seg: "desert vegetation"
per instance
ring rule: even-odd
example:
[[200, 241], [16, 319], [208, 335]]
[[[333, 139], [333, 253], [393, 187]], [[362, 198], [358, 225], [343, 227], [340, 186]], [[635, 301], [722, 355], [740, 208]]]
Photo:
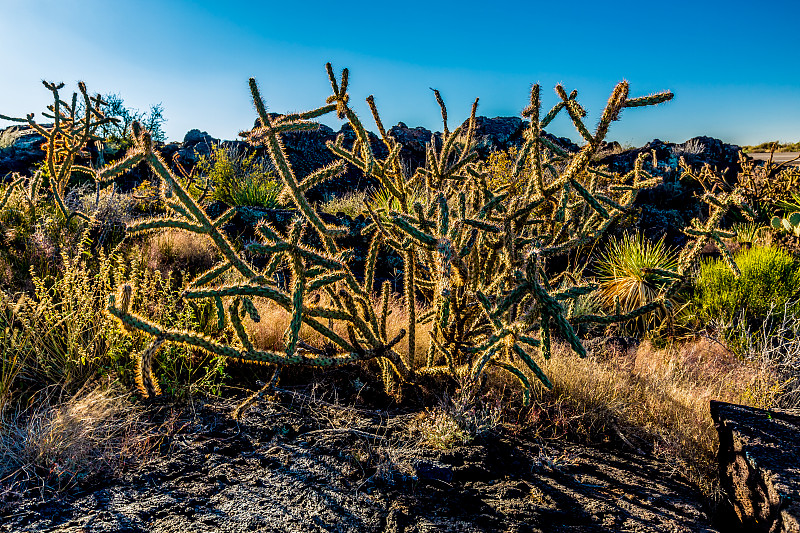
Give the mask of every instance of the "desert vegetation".
[[[258, 124], [243, 134], [248, 151], [217, 145], [191, 169], [163, 158], [156, 137], [138, 119], [120, 125], [121, 102], [90, 96], [83, 83], [69, 101], [62, 100], [63, 84], [44, 83], [53, 96], [46, 123], [17, 118], [45, 137], [45, 160], [28, 175], [5, 176], [0, 191], [0, 351], [1, 483], [61, 490], [74, 482], [154, 453], [165, 429], [142, 422], [139, 409], [158, 396], [179, 402], [243, 387], [249, 394], [230, 415], [236, 417], [279, 388], [282, 369], [360, 366], [380, 386], [386, 402], [401, 405], [422, 401], [429, 408], [409, 428], [424, 446], [451, 447], [509, 427], [546, 437], [608, 442], [676, 460], [708, 494], [712, 489], [715, 436], [707, 405], [712, 398], [767, 408], [800, 406], [798, 205], [796, 169], [742, 162], [734, 179], [676, 156], [671, 167], [651, 153], [640, 153], [629, 173], [613, 172], [597, 161], [611, 124], [625, 112], [669, 101], [671, 92], [632, 97], [627, 81], [615, 86], [593, 132], [575, 92], [557, 85], [552, 107], [537, 84], [522, 114], [529, 123], [520, 146], [479, 158], [475, 140], [476, 100], [467, 121], [451, 129], [445, 104], [437, 91], [443, 131], [427, 145], [426, 164], [411, 172], [401, 158], [401, 144], [386, 131], [373, 96], [367, 98], [384, 157], [350, 104], [349, 75], [326, 66], [332, 95], [315, 110], [285, 115], [269, 114], [255, 79], [249, 81]], [[696, 190], [700, 215], [682, 230], [686, 241], [678, 248], [647, 237], [634, 224], [641, 191], [664, 185]], [[302, 176], [290, 165], [281, 136], [316, 129], [315, 119], [331, 113], [350, 124], [355, 137], [327, 143], [336, 161]], [[380, 185], [371, 191], [348, 191], [322, 202], [309, 202], [308, 192], [342, 173], [350, 165]], [[584, 142], [577, 152], [566, 151], [543, 132], [560, 113], [569, 117]], [[286, 223], [261, 221], [236, 231], [229, 230], [249, 207], [290, 212]], [[341, 244], [349, 231], [336, 217], [363, 218], [361, 255]], [[104, 142], [127, 148], [106, 162]], [[393, 257], [392, 282], [380, 269]]]
[[747, 146], [742, 147], [744, 152], [795, 152], [800, 151], [800, 142], [789, 143], [783, 143], [776, 141], [771, 142], [766, 142], [755, 145]]

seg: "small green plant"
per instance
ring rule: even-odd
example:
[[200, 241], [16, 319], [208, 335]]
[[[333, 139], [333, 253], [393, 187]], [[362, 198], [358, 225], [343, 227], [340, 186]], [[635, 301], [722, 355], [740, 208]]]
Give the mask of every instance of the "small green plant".
[[448, 449], [467, 444], [486, 436], [497, 430], [501, 426], [502, 418], [502, 406], [499, 400], [493, 400], [479, 396], [474, 384], [464, 384], [452, 398], [445, 398], [441, 405], [428, 411], [417, 420], [413, 427], [419, 435], [424, 446], [436, 449]]
[[[653, 243], [639, 234], [625, 236], [621, 239], [613, 238], [597, 264], [598, 277], [600, 282], [597, 297], [608, 311], [614, 310], [617, 314], [628, 313], [635, 309], [656, 301], [679, 276], [677, 272], [678, 262], [677, 254], [664, 245], [663, 239]], [[647, 315], [643, 315], [627, 324], [637, 331], [642, 331], [664, 317], [664, 310], [660, 308]]]
[[772, 315], [774, 309], [782, 310], [788, 306], [790, 310], [795, 307], [800, 285], [800, 265], [792, 259], [791, 255], [782, 249], [771, 247], [755, 246], [749, 249], [741, 249], [734, 258], [741, 272], [740, 276], [736, 277], [721, 260], [714, 259], [703, 262], [695, 286], [693, 304], [697, 311], [698, 318], [705, 322], [714, 321], [719, 324], [757, 328]]
[[752, 245], [756, 243], [766, 228], [766, 227], [754, 222], [744, 222], [742, 223], [737, 223], [732, 226], [733, 231], [736, 233], [736, 240], [741, 244], [748, 244]]
[[235, 148], [214, 145], [210, 155], [201, 157], [198, 164], [201, 173], [206, 175], [213, 189], [212, 197], [231, 206], [254, 206], [266, 208], [273, 208], [278, 207], [282, 186], [273, 173], [270, 166], [265, 160], [256, 157], [255, 152], [248, 154]]
[[348, 193], [331, 198], [320, 205], [319, 210], [334, 216], [340, 213], [344, 213], [349, 217], [354, 218], [362, 214], [366, 213], [366, 209], [365, 204], [367, 195], [367, 191], [349, 191]]
[[424, 194], [420, 188], [410, 188], [407, 192], [406, 205], [401, 205], [400, 201], [388, 188], [382, 187], [371, 192], [367, 201], [370, 209], [376, 213], [382, 215], [385, 219], [389, 219], [388, 213], [391, 211], [400, 211], [405, 212], [413, 209], [413, 203], [420, 202], [423, 206], [425, 203], [424, 198]]

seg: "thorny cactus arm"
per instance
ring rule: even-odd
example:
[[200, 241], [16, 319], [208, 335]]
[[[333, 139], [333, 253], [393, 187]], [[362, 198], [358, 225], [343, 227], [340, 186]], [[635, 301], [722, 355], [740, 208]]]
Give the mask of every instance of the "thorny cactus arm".
[[[42, 146], [45, 151], [45, 184], [50, 190], [61, 215], [67, 220], [77, 217], [88, 221], [90, 217], [81, 211], [72, 211], [65, 205], [66, 189], [71, 177], [78, 172], [94, 177], [98, 189], [142, 161], [141, 154], [129, 154], [119, 162], [97, 169], [76, 164], [76, 158], [89, 155], [83, 150], [91, 140], [100, 140], [95, 134], [97, 127], [117, 119], [105, 117], [101, 110], [103, 102], [100, 96], [90, 97], [83, 82], [78, 84], [83, 106], [81, 117], [78, 107], [78, 93], [73, 93], [70, 105], [61, 99], [59, 92], [65, 85], [43, 81], [44, 86], [53, 94], [54, 103], [48, 107], [49, 113], [43, 113], [45, 117], [53, 120], [53, 125], [49, 128], [36, 123], [31, 112], [26, 119], [15, 119], [0, 115], [0, 117], [18, 122], [25, 122], [46, 139]], [[38, 181], [41, 176], [37, 176], [28, 191], [29, 203], [35, 204], [38, 191]]]
[[[107, 310], [111, 315], [119, 320], [124, 327], [129, 327], [149, 334], [159, 339], [186, 345], [201, 349], [207, 352], [245, 362], [259, 363], [264, 364], [269, 363], [283, 365], [299, 364], [322, 367], [335, 366], [378, 357], [388, 357], [394, 361], [398, 357], [390, 352], [395, 340], [374, 350], [355, 350], [348, 354], [341, 355], [329, 354], [325, 356], [310, 357], [296, 354], [290, 356], [277, 352], [266, 350], [242, 350], [215, 341], [207, 337], [186, 331], [164, 328], [144, 318], [116, 307], [114, 295], [110, 295]], [[145, 363], [139, 363], [144, 372], [151, 371]]]

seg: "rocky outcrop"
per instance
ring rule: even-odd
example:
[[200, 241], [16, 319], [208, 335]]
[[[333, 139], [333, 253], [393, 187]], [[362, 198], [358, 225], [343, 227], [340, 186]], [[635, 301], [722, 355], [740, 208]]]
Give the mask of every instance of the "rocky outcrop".
[[744, 406], [711, 401], [711, 414], [718, 430], [720, 442], [719, 455], [719, 471], [720, 483], [729, 500], [728, 517], [733, 526], [747, 532], [800, 533], [800, 411], [762, 410]]
[[654, 151], [662, 168], [676, 168], [678, 160], [683, 157], [688, 164], [694, 168], [707, 164], [721, 172], [725, 172], [726, 179], [734, 179], [739, 168], [738, 163], [738, 154], [741, 149], [739, 146], [725, 143], [721, 140], [705, 136], [698, 136], [679, 144], [666, 142], [656, 139], [639, 148], [635, 148], [606, 155], [598, 160], [599, 164], [608, 166], [610, 171], [625, 172], [631, 170], [636, 159], [641, 153], [649, 154]]
[[27, 173], [30, 167], [44, 159], [45, 153], [41, 148], [41, 144], [45, 141], [44, 137], [27, 125], [14, 125], [0, 131], [0, 179], [7, 174], [12, 172]]
[[702, 191], [701, 185], [682, 178], [678, 163], [681, 157], [696, 171], [707, 164], [721, 173], [729, 183], [735, 183], [741, 169], [738, 161], [739, 147], [710, 137], [700, 136], [679, 144], [669, 143], [656, 139], [648, 143], [643, 147], [621, 151], [609, 150], [613, 146], [607, 145], [607, 150], [597, 160], [598, 164], [607, 166], [610, 171], [624, 173], [630, 171], [639, 155], [655, 152], [658, 164], [654, 167], [650, 158], [645, 159], [644, 170], [662, 179], [660, 184], [639, 192], [635, 204], [638, 209], [635, 226], [644, 235], [652, 240], [663, 238], [668, 246], [679, 248], [686, 244], [688, 238], [680, 229], [687, 226], [693, 218], [700, 218], [705, 215], [700, 198]]
[[[728, 180], [736, 179], [739, 147], [708, 137], [696, 137], [681, 144], [666, 143], [657, 139], [640, 148], [622, 151], [617, 142], [603, 143], [597, 162], [613, 171], [624, 173], [632, 169], [638, 154], [655, 151], [658, 158], [657, 168], [647, 161], [644, 169], [663, 180], [661, 184], [638, 193], [636, 228], [646, 236], [655, 240], [664, 236], [667, 246], [682, 247], [688, 238], [680, 231], [691, 219], [703, 216], [696, 193], [700, 185], [681, 182], [677, 163], [681, 156], [691, 165], [698, 168], [706, 163], [726, 173]], [[344, 124], [337, 132], [321, 123], [316, 130], [286, 133], [282, 137], [289, 161], [299, 179], [335, 160], [326, 143], [342, 135], [346, 146], [352, 146], [356, 136], [349, 124]], [[11, 171], [26, 172], [45, 156], [40, 147], [43, 138], [26, 126], [13, 126], [0, 131], [0, 177]], [[508, 149], [522, 144], [527, 123], [518, 117], [489, 117], [478, 116], [475, 123], [474, 135], [479, 155], [485, 158], [491, 151]], [[157, 147], [164, 159], [171, 163], [174, 157], [187, 170], [192, 170], [201, 156], [211, 154], [212, 146], [219, 144], [244, 151], [249, 148], [244, 141], [221, 141], [198, 129], [188, 131], [182, 142], [173, 142]], [[412, 128], [401, 122], [389, 129], [388, 133], [403, 146], [400, 156], [405, 172], [409, 177], [426, 162], [426, 145], [441, 146], [442, 134], [420, 127]], [[377, 188], [379, 184], [349, 163], [344, 173], [309, 191], [307, 195], [310, 202], [319, 202], [347, 191]], [[127, 190], [146, 177], [137, 168], [119, 181], [123, 191]], [[581, 148], [567, 138], [560, 138], [545, 132], [547, 139], [569, 152], [576, 152]], [[379, 137], [370, 132], [370, 144], [376, 156], [381, 159], [387, 155], [387, 148]], [[123, 155], [122, 151], [111, 157], [106, 157], [107, 162]], [[258, 148], [259, 155], [266, 156], [265, 148]]]

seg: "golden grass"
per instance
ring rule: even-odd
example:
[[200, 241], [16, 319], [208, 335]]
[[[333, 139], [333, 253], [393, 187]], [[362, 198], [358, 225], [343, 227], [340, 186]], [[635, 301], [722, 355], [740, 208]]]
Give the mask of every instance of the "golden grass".
[[676, 347], [657, 349], [646, 342], [630, 353], [605, 358], [597, 354], [581, 359], [565, 346], [555, 348], [552, 359], [539, 363], [554, 385], [551, 391], [537, 386], [528, 420], [543, 434], [556, 437], [576, 435], [590, 441], [619, 438], [631, 449], [647, 450], [663, 457], [685, 473], [706, 492], [710, 492], [716, 467], [715, 456], [718, 444], [717, 435], [709, 411], [710, 400], [752, 404], [769, 402], [769, 383], [774, 379], [767, 368], [738, 359], [723, 346], [707, 339], [701, 339]]
[[[264, 299], [255, 299], [254, 303], [259, 312], [260, 320], [257, 324], [248, 318], [244, 320], [247, 329], [251, 336], [251, 340], [256, 347], [261, 349], [281, 351], [285, 349], [285, 335], [290, 323], [291, 317], [290, 313], [270, 300]], [[390, 341], [403, 329], [407, 329], [408, 315], [398, 298], [390, 301], [387, 323], [387, 337]], [[417, 327], [415, 341], [415, 362], [418, 366], [424, 364], [429, 344], [429, 331], [431, 331], [432, 322], [425, 325]], [[322, 347], [325, 341], [321, 334], [304, 324], [301, 328], [300, 338], [310, 345], [317, 347]], [[347, 339], [346, 323], [339, 321], [332, 321], [332, 328], [337, 334]], [[336, 307], [327, 295], [320, 291], [320, 299], [316, 305], [327, 307]], [[404, 354], [408, 353], [408, 334], [394, 348], [399, 353]], [[378, 317], [380, 312], [380, 303], [376, 301], [374, 307]], [[313, 296], [309, 296], [306, 301], [313, 300]], [[417, 315], [425, 311], [418, 309]]]
[[92, 475], [107, 472], [116, 472], [127, 466], [137, 463], [153, 451], [155, 444], [154, 432], [150, 431], [142, 421], [140, 411], [128, 402], [128, 393], [117, 386], [96, 386], [84, 389], [63, 401], [58, 401], [53, 392], [42, 391], [34, 406], [26, 411], [11, 414], [3, 412], [0, 433], [0, 485], [20, 489], [34, 485], [46, 490], [63, 490]]
[[173, 271], [185, 271], [200, 272], [209, 268], [218, 262], [221, 257], [218, 250], [208, 236], [181, 230], [166, 230], [158, 233], [151, 234], [144, 244], [142, 253], [147, 265], [154, 270], [158, 270], [165, 275]]

